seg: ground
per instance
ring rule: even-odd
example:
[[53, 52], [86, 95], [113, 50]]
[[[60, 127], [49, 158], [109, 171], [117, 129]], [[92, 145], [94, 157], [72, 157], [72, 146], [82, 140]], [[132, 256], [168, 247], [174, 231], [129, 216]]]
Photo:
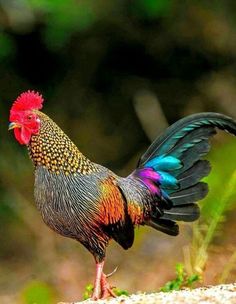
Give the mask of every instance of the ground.
[[179, 304], [177, 303], [186, 304], [223, 304], [236, 304], [236, 283], [232, 284], [228, 284], [215, 286], [209, 286], [205, 287], [197, 288], [193, 290], [187, 289], [176, 291], [166, 293], [162, 292], [146, 294], [134, 294], [128, 297], [123, 296], [113, 299], [95, 301], [87, 300], [82, 302], [64, 303], [61, 302], [57, 304], [122, 304], [174, 304], [172, 303]]

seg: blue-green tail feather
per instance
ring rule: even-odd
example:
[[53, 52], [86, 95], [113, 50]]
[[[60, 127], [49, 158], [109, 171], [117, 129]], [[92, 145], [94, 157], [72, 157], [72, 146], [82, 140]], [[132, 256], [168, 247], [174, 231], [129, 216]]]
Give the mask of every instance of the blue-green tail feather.
[[163, 214], [158, 219], [151, 215], [146, 224], [164, 232], [169, 234], [176, 235], [178, 230], [175, 221], [192, 221], [197, 219], [200, 213], [199, 208], [195, 203], [206, 196], [208, 191], [208, 187], [206, 183], [201, 182], [201, 179], [209, 174], [211, 168], [209, 162], [201, 159], [210, 151], [210, 145], [209, 140], [216, 132], [217, 128], [236, 135], [236, 122], [231, 118], [221, 114], [215, 113], [200, 113], [189, 116], [178, 121], [167, 129], [160, 137], [155, 140], [140, 159], [138, 165], [139, 172], [142, 172], [142, 168], [146, 170], [145, 180], [148, 181], [146, 177], [151, 178], [150, 170], [156, 171], [155, 182], [160, 189], [161, 195], [167, 200], [172, 203], [172, 208], [168, 207], [168, 209], [163, 208]]

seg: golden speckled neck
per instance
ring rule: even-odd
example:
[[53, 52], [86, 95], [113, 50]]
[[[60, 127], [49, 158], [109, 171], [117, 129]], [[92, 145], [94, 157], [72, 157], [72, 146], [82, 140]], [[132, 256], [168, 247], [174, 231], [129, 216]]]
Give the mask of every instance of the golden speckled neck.
[[46, 115], [39, 111], [38, 113], [41, 123], [39, 134], [32, 136], [30, 143], [28, 146], [30, 156], [35, 166], [42, 166], [46, 168], [51, 172], [58, 174], [63, 171], [67, 175], [72, 174], [76, 175], [77, 173], [82, 174], [88, 174], [97, 171], [96, 165], [89, 160], [80, 152], [76, 146], [62, 130]]

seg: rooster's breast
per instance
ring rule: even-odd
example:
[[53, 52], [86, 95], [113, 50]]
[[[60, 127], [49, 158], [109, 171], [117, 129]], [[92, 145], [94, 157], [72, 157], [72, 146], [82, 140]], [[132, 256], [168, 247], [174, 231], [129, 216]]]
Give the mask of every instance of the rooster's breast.
[[41, 166], [36, 168], [35, 175], [35, 198], [36, 204], [42, 215], [44, 222], [52, 229], [60, 234], [76, 239], [83, 243], [89, 238], [96, 238], [96, 235], [102, 235], [101, 227], [99, 225], [99, 217], [100, 207], [99, 203], [101, 194], [99, 188], [100, 180], [108, 173], [106, 172], [100, 173], [98, 177], [95, 173], [87, 175], [77, 174], [66, 175], [62, 171], [58, 174], [49, 171], [45, 168]]

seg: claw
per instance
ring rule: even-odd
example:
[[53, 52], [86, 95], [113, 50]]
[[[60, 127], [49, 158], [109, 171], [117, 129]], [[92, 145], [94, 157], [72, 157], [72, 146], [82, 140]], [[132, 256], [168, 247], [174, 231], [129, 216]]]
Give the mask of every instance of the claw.
[[112, 291], [113, 290], [109, 288], [105, 290], [102, 294], [101, 300], [102, 298], [103, 300], [108, 298], [111, 297], [115, 298], [118, 296]]
[[112, 272], [106, 275], [106, 279], [107, 278], [111, 277], [117, 270], [118, 268], [118, 265]]

